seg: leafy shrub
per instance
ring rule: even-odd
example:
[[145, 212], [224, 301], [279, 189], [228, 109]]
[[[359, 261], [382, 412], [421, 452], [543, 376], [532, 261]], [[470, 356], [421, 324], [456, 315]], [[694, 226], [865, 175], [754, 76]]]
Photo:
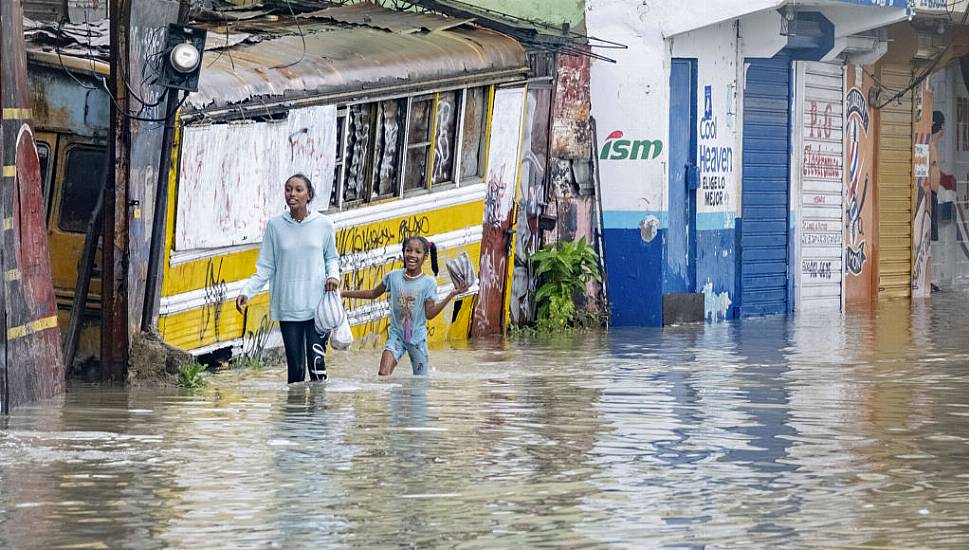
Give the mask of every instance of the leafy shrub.
[[179, 366], [178, 371], [178, 378], [177, 385], [180, 387], [194, 389], [204, 387], [207, 383], [203, 375], [207, 367], [198, 363], [186, 363]]
[[583, 238], [578, 241], [557, 243], [543, 247], [531, 257], [540, 284], [535, 297], [537, 304], [537, 323], [540, 331], [551, 332], [575, 326], [579, 320], [580, 314], [575, 307], [575, 295], [584, 291], [588, 282], [592, 280], [601, 281], [598, 263], [598, 257], [593, 247]]

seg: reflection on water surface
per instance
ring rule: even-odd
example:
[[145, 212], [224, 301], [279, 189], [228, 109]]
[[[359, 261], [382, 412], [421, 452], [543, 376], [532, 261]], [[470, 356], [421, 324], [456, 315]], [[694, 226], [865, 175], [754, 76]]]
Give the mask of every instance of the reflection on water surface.
[[914, 309], [903, 303], [882, 304], [875, 313], [841, 319], [826, 315], [750, 320], [742, 323], [650, 329], [625, 329], [553, 340], [516, 341], [504, 346], [432, 351], [433, 374], [427, 379], [412, 378], [406, 363], [391, 381], [375, 380], [376, 353], [332, 354], [331, 384], [286, 386], [284, 369], [218, 374], [202, 392], [74, 385], [62, 401], [16, 410], [0, 430], [0, 547], [43, 548], [79, 545], [97, 547], [354, 547], [439, 546], [473, 548], [552, 546], [569, 547], [835, 546], [969, 548], [969, 328], [963, 312], [969, 296], [951, 294]]

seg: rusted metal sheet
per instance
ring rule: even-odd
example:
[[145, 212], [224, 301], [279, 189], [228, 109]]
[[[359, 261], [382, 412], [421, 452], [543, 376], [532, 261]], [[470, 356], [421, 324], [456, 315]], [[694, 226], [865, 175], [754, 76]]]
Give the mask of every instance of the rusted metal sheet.
[[3, 223], [0, 232], [0, 271], [2, 275], [0, 298], [2, 356], [0, 360], [0, 408], [6, 413], [10, 407], [34, 400], [51, 397], [63, 391], [64, 375], [57, 328], [56, 305], [51, 279], [40, 175], [40, 163], [32, 131], [20, 0], [6, 0], [0, 3], [0, 91], [2, 167], [0, 194], [0, 217]]
[[504, 330], [504, 315], [513, 219], [513, 211], [520, 159], [521, 133], [524, 103], [524, 88], [499, 89], [495, 94], [487, 163], [487, 185], [479, 271], [479, 296], [473, 318], [472, 335], [478, 336], [500, 333]]
[[164, 129], [164, 124], [157, 121], [165, 117], [167, 96], [164, 88], [155, 83], [163, 69], [163, 58], [160, 54], [166, 44], [168, 24], [177, 21], [180, 3], [176, 0], [137, 0], [130, 3], [130, 30], [128, 52], [128, 80], [133, 90], [128, 102], [129, 110], [137, 116], [128, 120], [130, 140], [127, 222], [128, 228], [127, 306], [128, 339], [140, 331], [144, 304], [155, 195]]
[[406, 34], [421, 32], [433, 32], [446, 30], [466, 24], [474, 20], [473, 18], [455, 18], [426, 13], [396, 11], [381, 9], [372, 3], [363, 3], [332, 7], [300, 15], [301, 18], [307, 18], [328, 19], [344, 23]]
[[87, 137], [105, 137], [108, 129], [109, 99], [99, 82], [77, 72], [72, 75], [84, 83], [82, 87], [61, 68], [55, 68], [41, 65], [28, 58], [30, 65], [30, 85], [33, 120], [37, 129], [47, 131], [57, 131]]
[[558, 59], [558, 67], [553, 112], [551, 157], [568, 159], [589, 159], [592, 137], [589, 125], [591, 105], [590, 87], [589, 89], [591, 59], [584, 56], [560, 55]]
[[52, 21], [35, 21], [27, 19], [24, 23], [25, 36], [28, 42], [28, 47], [32, 49], [42, 48], [58, 52], [63, 55], [91, 58], [108, 61], [110, 53], [110, 23], [106, 20], [83, 23], [64, 23]]
[[[424, 84], [424, 88], [452, 80], [469, 79], [477, 75], [505, 72], [524, 73], [527, 64], [523, 48], [514, 39], [488, 30], [457, 28], [435, 32], [396, 33], [365, 27], [351, 27], [324, 22], [302, 24], [303, 35], [292, 34], [227, 49], [206, 62], [201, 75], [198, 93], [190, 95], [186, 110], [211, 110], [246, 104], [259, 104], [265, 100], [295, 99], [350, 92], [364, 94], [371, 90]], [[401, 14], [371, 5], [372, 14]]]
[[24, 15], [29, 18], [41, 20], [54, 21], [59, 21], [63, 19], [66, 14], [64, 0], [24, 0], [23, 5]]
[[[211, 51], [203, 65], [198, 92], [190, 95], [182, 112], [186, 113], [253, 107], [262, 110], [266, 103], [343, 95], [353, 98], [379, 95], [383, 91], [407, 88], [415, 91], [464, 83], [482, 77], [493, 83], [499, 77], [524, 75], [528, 68], [524, 49], [514, 38], [492, 31], [459, 24], [465, 20], [397, 11], [367, 3], [345, 8], [330, 8], [302, 16], [299, 24], [291, 18], [265, 17], [253, 12], [253, 18], [225, 25], [224, 20], [196, 23], [209, 29], [206, 49]], [[108, 60], [109, 22], [58, 25], [28, 20], [28, 38], [31, 50], [58, 50], [63, 56]], [[350, 19], [351, 13], [363, 24], [350, 26], [341, 19]], [[327, 12], [335, 17], [320, 18]]]

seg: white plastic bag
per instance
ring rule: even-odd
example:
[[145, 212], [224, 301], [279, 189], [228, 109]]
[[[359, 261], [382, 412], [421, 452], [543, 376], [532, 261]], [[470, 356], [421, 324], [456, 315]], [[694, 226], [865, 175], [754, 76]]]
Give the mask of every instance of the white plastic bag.
[[348, 319], [345, 315], [342, 323], [334, 330], [330, 334], [330, 343], [334, 350], [347, 350], [353, 342], [353, 336]]
[[320, 334], [325, 334], [330, 332], [339, 327], [342, 323], [346, 321], [347, 316], [338, 291], [329, 291], [324, 293], [316, 309], [315, 318], [315, 325], [316, 331]]

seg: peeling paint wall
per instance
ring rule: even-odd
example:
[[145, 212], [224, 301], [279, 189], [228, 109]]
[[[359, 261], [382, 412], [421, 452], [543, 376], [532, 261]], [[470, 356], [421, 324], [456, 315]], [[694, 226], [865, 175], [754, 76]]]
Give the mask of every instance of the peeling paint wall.
[[[587, 4], [587, 23], [590, 34], [609, 37], [630, 47], [613, 53], [618, 63], [592, 62], [592, 105], [597, 127], [606, 259], [613, 324], [662, 325], [662, 303], [664, 293], [702, 292], [708, 284], [711, 292], [726, 297], [717, 303], [731, 303], [736, 269], [734, 228], [739, 209], [738, 62], [737, 24], [728, 22], [665, 40], [661, 28], [679, 16], [672, 7], [649, 2], [590, 0]], [[669, 132], [682, 132], [685, 120], [670, 121], [670, 88], [671, 58], [696, 59], [696, 150], [691, 154], [698, 171], [695, 212], [688, 213], [680, 226], [670, 226], [671, 208], [689, 211], [689, 195], [677, 195], [677, 204], [671, 204], [670, 186], [687, 183], [670, 181]], [[671, 248], [669, 233], [695, 231], [695, 252], [692, 258], [687, 243]], [[714, 322], [729, 317], [731, 309], [709, 306], [706, 317]]]
[[584, 18], [584, 0], [531, 0], [527, 1], [517, 0], [468, 0], [467, 3], [473, 5], [497, 11], [519, 17], [536, 20], [553, 25], [560, 25], [567, 22], [572, 28], [579, 28]]
[[302, 173], [315, 183], [317, 195], [314, 205], [319, 205], [331, 194], [336, 152], [336, 107], [332, 105], [293, 110], [285, 121], [235, 123], [188, 127], [184, 129], [175, 233], [175, 250], [180, 251], [260, 243], [266, 220], [285, 211], [283, 189], [287, 178], [296, 173]]
[[[696, 257], [692, 259], [696, 273], [695, 287], [682, 289], [669, 288], [665, 292], [706, 292], [709, 286], [718, 297], [715, 305], [705, 299], [705, 316], [708, 321], [718, 322], [732, 317], [730, 306], [735, 287], [737, 254], [735, 220], [740, 217], [740, 190], [741, 134], [738, 121], [739, 99], [738, 72], [742, 67], [737, 36], [739, 23], [727, 22], [671, 39], [672, 57], [697, 59], [696, 105], [697, 137], [696, 163], [698, 174], [698, 187], [694, 198], [696, 206], [695, 219]], [[688, 259], [668, 256], [667, 265], [669, 270], [684, 270]], [[669, 231], [687, 231], [688, 227], [671, 227]]]
[[509, 254], [511, 243], [512, 210], [516, 196], [516, 183], [518, 178], [525, 93], [524, 88], [497, 89], [495, 94], [488, 149], [485, 206], [481, 247], [479, 279], [479, 296], [474, 313], [472, 329], [472, 335], [485, 335], [499, 333], [504, 329], [504, 313], [507, 281], [509, 274]]

